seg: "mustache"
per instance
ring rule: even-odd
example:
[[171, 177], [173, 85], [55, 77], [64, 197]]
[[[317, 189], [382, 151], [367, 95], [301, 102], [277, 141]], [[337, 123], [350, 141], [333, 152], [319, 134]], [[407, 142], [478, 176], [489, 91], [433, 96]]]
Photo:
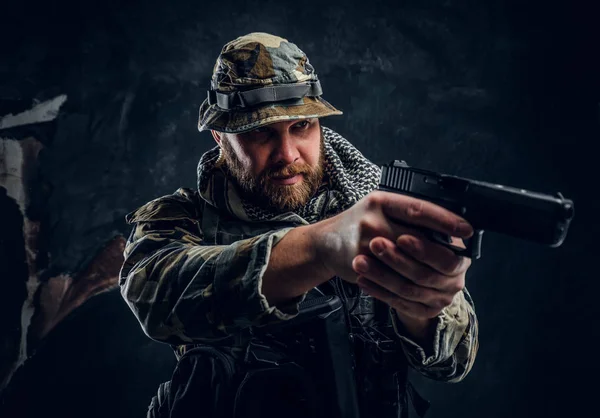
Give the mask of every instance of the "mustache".
[[292, 177], [299, 174], [304, 174], [308, 172], [310, 167], [305, 164], [297, 164], [284, 167], [276, 167], [265, 170], [263, 174], [263, 178], [272, 178], [277, 177], [275, 178], [286, 177]]

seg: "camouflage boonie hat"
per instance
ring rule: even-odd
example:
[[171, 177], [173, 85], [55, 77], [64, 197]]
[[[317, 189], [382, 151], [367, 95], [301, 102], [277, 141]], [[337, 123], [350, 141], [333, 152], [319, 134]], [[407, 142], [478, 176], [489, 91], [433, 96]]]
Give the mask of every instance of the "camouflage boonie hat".
[[343, 114], [321, 97], [322, 91], [319, 80], [306, 55], [294, 44], [282, 38], [265, 33], [251, 33], [225, 44], [215, 64], [208, 97], [200, 106], [198, 127], [199, 131], [212, 129], [219, 132], [238, 133], [252, 130], [258, 127], [279, 121], [321, 117]]

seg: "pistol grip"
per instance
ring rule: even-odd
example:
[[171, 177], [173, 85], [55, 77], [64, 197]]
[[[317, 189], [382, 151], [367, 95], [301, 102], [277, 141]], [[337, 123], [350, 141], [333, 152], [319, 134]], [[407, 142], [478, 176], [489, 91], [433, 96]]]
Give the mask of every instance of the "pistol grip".
[[462, 248], [451, 244], [451, 237], [445, 234], [435, 231], [428, 230], [426, 235], [427, 235], [429, 239], [444, 246], [454, 252], [455, 254], [471, 258], [475, 260], [481, 258], [481, 250], [482, 236], [484, 232], [483, 230], [475, 230], [471, 238], [464, 240], [466, 248]]

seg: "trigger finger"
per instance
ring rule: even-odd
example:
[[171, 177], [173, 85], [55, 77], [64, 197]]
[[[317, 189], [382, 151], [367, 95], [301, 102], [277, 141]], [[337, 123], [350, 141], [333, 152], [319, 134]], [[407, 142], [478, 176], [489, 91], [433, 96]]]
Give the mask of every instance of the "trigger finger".
[[420, 262], [447, 276], [454, 276], [463, 272], [470, 266], [470, 259], [458, 255], [448, 248], [440, 244], [432, 242], [428, 238], [423, 239], [408, 235], [402, 235], [397, 240], [397, 245], [401, 250]]

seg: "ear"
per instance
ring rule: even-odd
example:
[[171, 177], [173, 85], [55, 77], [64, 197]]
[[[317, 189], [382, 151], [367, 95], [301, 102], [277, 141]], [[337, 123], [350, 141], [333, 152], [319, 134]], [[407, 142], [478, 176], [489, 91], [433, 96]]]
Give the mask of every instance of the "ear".
[[221, 135], [223, 135], [219, 132], [214, 130], [211, 130], [212, 135], [215, 140], [216, 141], [219, 146], [222, 138]]

